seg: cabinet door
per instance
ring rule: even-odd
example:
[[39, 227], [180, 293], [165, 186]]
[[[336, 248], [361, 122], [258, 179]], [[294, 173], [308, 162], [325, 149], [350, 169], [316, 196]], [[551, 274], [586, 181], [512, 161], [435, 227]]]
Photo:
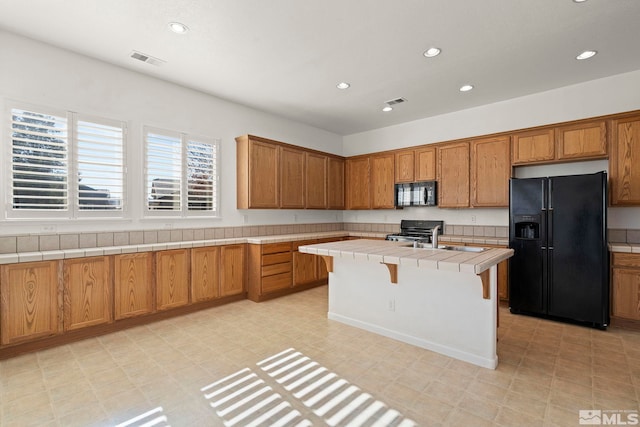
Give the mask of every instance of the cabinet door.
[[318, 281], [317, 255], [302, 253], [298, 251], [298, 246], [317, 243], [314, 239], [311, 241], [295, 242], [293, 246], [293, 287]]
[[470, 161], [469, 156], [469, 144], [465, 142], [463, 143], [453, 143], [440, 146], [437, 151], [438, 155], [438, 172], [439, 176], [438, 183], [438, 207], [447, 208], [468, 207], [470, 199], [469, 178]]
[[327, 165], [328, 173], [327, 179], [328, 183], [327, 188], [327, 207], [330, 209], [345, 209], [345, 163], [343, 159], [328, 157], [328, 161]]
[[114, 284], [115, 316], [115, 320], [151, 313], [154, 311], [153, 302], [152, 253], [139, 253], [137, 254], [124, 254], [115, 256], [115, 279]]
[[110, 264], [111, 257], [106, 256], [102, 257], [96, 257], [64, 260], [64, 330], [67, 331], [100, 324], [108, 323], [112, 321], [111, 291], [112, 287]]
[[278, 208], [279, 204], [279, 150], [277, 145], [259, 141], [249, 140], [249, 208]]
[[303, 151], [281, 146], [280, 151], [280, 208], [286, 208], [301, 209], [305, 207], [305, 185], [304, 181], [305, 175], [305, 154]]
[[605, 120], [571, 125], [556, 128], [557, 160], [569, 160], [579, 158], [603, 158], [607, 156], [606, 122]]
[[436, 147], [426, 147], [426, 148], [415, 149], [415, 181], [419, 182], [422, 181], [427, 181], [436, 180]]
[[178, 249], [156, 252], [156, 298], [158, 310], [164, 310], [189, 304], [189, 272], [188, 251], [185, 249]]
[[358, 158], [351, 158], [346, 160], [346, 181], [347, 209], [370, 209], [371, 205], [370, 196], [370, 157], [360, 157]]
[[394, 200], [394, 167], [395, 159], [393, 154], [379, 155], [371, 156], [371, 207], [375, 209], [379, 208], [386, 209], [392, 209], [395, 207]]
[[191, 289], [193, 302], [204, 301], [214, 299], [219, 297], [220, 281], [220, 247], [214, 246], [212, 247], [205, 247], [193, 248], [191, 252]]
[[640, 205], [640, 115], [628, 118], [611, 121], [612, 138], [611, 139], [609, 174], [610, 172], [611, 205], [625, 206]]
[[245, 251], [245, 244], [222, 246], [220, 255], [221, 259], [221, 272], [220, 293], [221, 297], [239, 294], [244, 291]]
[[327, 206], [327, 156], [311, 153], [305, 153], [306, 161], [306, 174], [305, 178], [306, 198], [306, 208], [313, 209], [325, 209]]
[[395, 154], [395, 183], [407, 183], [414, 182], [415, 173], [414, 175], [415, 159], [414, 150], [405, 150]]
[[613, 288], [612, 293], [612, 315], [618, 317], [636, 320], [640, 320], [640, 269], [613, 268], [612, 281]]
[[471, 141], [471, 206], [478, 207], [509, 207], [509, 179], [511, 175], [510, 155], [509, 148], [511, 139], [507, 136]]
[[59, 261], [49, 261], [4, 265], [0, 266], [0, 344], [6, 345], [57, 334], [61, 331], [59, 297], [61, 288], [58, 271]]
[[555, 160], [555, 148], [554, 129], [544, 129], [517, 133], [512, 135], [512, 147], [511, 151], [512, 155], [511, 159], [513, 165], [541, 162], [547, 162]]

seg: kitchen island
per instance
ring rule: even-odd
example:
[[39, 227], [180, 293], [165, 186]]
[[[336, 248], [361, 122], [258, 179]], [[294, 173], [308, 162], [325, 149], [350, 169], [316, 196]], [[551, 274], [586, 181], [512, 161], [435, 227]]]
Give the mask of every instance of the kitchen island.
[[299, 251], [324, 257], [329, 271], [329, 299], [328, 318], [490, 369], [495, 369], [498, 362], [496, 351], [497, 331], [497, 264], [513, 255], [513, 250], [493, 248], [475, 252], [450, 249], [415, 248], [405, 242], [394, 242], [364, 239], [302, 246]]

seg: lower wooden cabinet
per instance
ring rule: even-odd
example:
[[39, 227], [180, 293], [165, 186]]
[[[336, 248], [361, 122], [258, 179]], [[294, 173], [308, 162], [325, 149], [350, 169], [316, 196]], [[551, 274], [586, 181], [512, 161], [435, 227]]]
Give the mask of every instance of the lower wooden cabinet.
[[89, 258], [69, 259], [64, 261], [64, 310], [64, 330], [67, 331], [112, 322], [112, 299], [111, 295], [112, 283], [110, 262], [111, 258], [107, 256]]
[[123, 254], [114, 256], [115, 271], [114, 290], [114, 316], [116, 320], [152, 313], [155, 310], [153, 294], [154, 286], [152, 270], [153, 260], [153, 254], [149, 253]]
[[4, 265], [0, 266], [0, 344], [5, 345], [18, 343], [42, 337], [55, 335], [61, 332], [62, 328], [61, 316], [62, 312], [59, 302], [59, 298], [62, 289], [59, 272], [59, 261], [38, 262]]
[[307, 241], [294, 242], [293, 247], [293, 264], [294, 268], [293, 275], [293, 286], [299, 286], [319, 281], [319, 272], [317, 260], [317, 256], [312, 254], [302, 253], [297, 250], [299, 246], [316, 243], [316, 240], [309, 240]]
[[192, 301], [196, 302], [214, 299], [220, 296], [220, 246], [193, 248], [191, 252], [191, 285]]
[[245, 257], [246, 245], [242, 244], [222, 246], [220, 250], [221, 252], [220, 256], [221, 260], [220, 266], [221, 270], [220, 287], [220, 296], [222, 297], [240, 294], [245, 291]]
[[640, 320], [640, 254], [616, 253], [612, 253], [612, 274], [611, 279], [612, 311], [611, 315], [615, 317], [634, 320]]
[[155, 253], [156, 259], [156, 302], [158, 310], [165, 310], [189, 304], [190, 300], [189, 293], [189, 253], [187, 249], [178, 249], [174, 250], [160, 251]]

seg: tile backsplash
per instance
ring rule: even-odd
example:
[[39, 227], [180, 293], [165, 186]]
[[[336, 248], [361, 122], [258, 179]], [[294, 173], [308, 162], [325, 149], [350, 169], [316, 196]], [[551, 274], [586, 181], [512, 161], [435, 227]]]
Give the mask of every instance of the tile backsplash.
[[[78, 233], [0, 236], [0, 254], [76, 249], [144, 244], [217, 239], [320, 232], [343, 231], [389, 234], [399, 232], [399, 224], [377, 223], [318, 223], [314, 224], [296, 224], [206, 228], [191, 229], [153, 230], [122, 232]], [[502, 239], [508, 238], [508, 226], [494, 226], [445, 224], [444, 234], [448, 235], [497, 238]], [[609, 242], [621, 243], [640, 244], [640, 229], [609, 229]]]

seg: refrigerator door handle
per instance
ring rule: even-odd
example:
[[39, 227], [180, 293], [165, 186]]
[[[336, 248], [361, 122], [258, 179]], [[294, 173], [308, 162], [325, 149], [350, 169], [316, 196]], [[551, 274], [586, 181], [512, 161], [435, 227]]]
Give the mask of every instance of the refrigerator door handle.
[[545, 191], [544, 184], [544, 180], [542, 180], [540, 181], [541, 187], [541, 193], [542, 197], [540, 198], [541, 204], [541, 211], [545, 211], [546, 210], [545, 203], [545, 196], [544, 198]]
[[548, 181], [548, 210], [551, 211], [553, 210], [552, 199], [552, 191], [553, 193], [552, 181], [550, 178]]

